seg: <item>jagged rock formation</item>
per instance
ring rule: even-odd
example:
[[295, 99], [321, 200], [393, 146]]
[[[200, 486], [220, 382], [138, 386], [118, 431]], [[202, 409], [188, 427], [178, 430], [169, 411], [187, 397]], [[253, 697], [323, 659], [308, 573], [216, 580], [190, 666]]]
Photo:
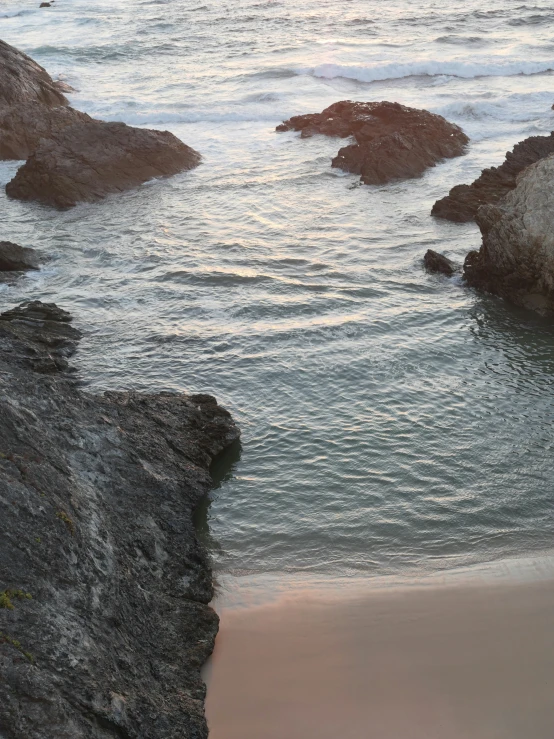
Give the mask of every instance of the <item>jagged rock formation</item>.
[[71, 316], [55, 306], [35, 302], [1, 315], [0, 326], [0, 736], [4, 739], [205, 739], [204, 687], [199, 670], [212, 649], [219, 619], [209, 605], [213, 591], [208, 556], [198, 541], [192, 522], [193, 511], [210, 487], [209, 465], [213, 457], [240, 436], [229, 414], [210, 396], [161, 393], [110, 392], [100, 397], [81, 391], [59, 363], [75, 348], [79, 333], [70, 326]]
[[554, 153], [554, 132], [547, 136], [532, 136], [515, 145], [512, 151], [506, 153], [505, 161], [498, 167], [485, 168], [479, 177], [470, 185], [457, 185], [450, 190], [449, 195], [435, 202], [431, 212], [434, 216], [456, 222], [466, 222], [474, 220], [480, 205], [497, 203], [515, 188], [517, 177], [526, 167]]
[[5, 241], [0, 241], [0, 272], [5, 271], [18, 271], [38, 269], [40, 264], [40, 258], [35, 250], [27, 247], [23, 247], [11, 242]]
[[342, 138], [353, 136], [356, 142], [340, 149], [337, 156], [332, 160], [332, 166], [360, 175], [363, 184], [382, 184], [395, 179], [404, 179], [418, 176], [441, 160], [463, 154], [469, 139], [459, 127], [436, 114], [390, 102], [361, 103], [349, 101], [341, 101], [330, 106], [321, 113], [293, 117], [277, 127], [277, 131], [299, 130], [304, 138], [318, 133]]
[[452, 276], [456, 272], [457, 268], [455, 264], [450, 259], [439, 253], [429, 249], [424, 256], [424, 265], [427, 271], [437, 273], [441, 273], [447, 276]]
[[81, 123], [64, 129], [48, 139], [44, 139], [6, 187], [8, 196], [22, 200], [32, 200], [62, 208], [71, 207], [80, 202], [94, 202], [109, 194], [133, 188], [153, 178], [171, 175], [198, 166], [201, 158], [198, 152], [180, 141], [171, 133], [130, 127], [122, 123], [108, 123], [90, 120], [86, 123]]
[[464, 278], [469, 285], [498, 295], [518, 305], [536, 310], [544, 314], [550, 314], [554, 309], [554, 155], [527, 167], [517, 178], [517, 186], [495, 205], [483, 205], [478, 210], [477, 221], [482, 233], [482, 245], [479, 251], [473, 251], [468, 254], [464, 266]]

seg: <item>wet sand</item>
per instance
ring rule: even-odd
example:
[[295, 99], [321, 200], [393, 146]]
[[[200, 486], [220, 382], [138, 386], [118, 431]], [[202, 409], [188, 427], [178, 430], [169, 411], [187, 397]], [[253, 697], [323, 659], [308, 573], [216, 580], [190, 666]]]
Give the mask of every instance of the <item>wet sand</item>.
[[221, 610], [221, 628], [208, 677], [207, 711], [211, 739], [520, 739], [552, 739], [554, 735], [554, 581], [530, 583], [465, 585], [396, 589], [354, 593], [340, 599], [309, 591], [260, 607]]

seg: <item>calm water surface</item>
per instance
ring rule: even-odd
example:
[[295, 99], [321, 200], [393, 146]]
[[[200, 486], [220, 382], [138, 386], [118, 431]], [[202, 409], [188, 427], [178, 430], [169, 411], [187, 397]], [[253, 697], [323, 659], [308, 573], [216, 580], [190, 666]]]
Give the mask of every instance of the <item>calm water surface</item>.
[[[554, 329], [549, 322], [463, 288], [459, 280], [426, 275], [420, 261], [427, 248], [438, 249], [459, 262], [479, 241], [477, 226], [435, 221], [429, 215], [431, 204], [454, 184], [472, 180], [483, 166], [500, 162], [505, 151], [524, 136], [549, 132], [553, 126], [554, 11], [550, 5], [500, 0], [441, 3], [428, 1], [235, 0], [202, 4], [202, 0], [56, 0], [54, 8], [38, 11], [38, 2], [0, 0], [0, 37], [24, 50], [76, 88], [72, 103], [98, 117], [170, 130], [204, 154], [204, 163], [195, 171], [65, 213], [0, 197], [3, 238], [36, 247], [51, 258], [44, 269], [0, 290], [2, 309], [27, 299], [53, 300], [71, 311], [86, 334], [76, 361], [90, 389], [124, 388], [213, 392], [232, 412], [243, 429], [243, 453], [214, 495], [208, 517], [217, 566], [221, 575], [408, 576], [550, 549], [554, 531], [553, 411]], [[313, 112], [344, 98], [395, 101], [432, 110], [461, 125], [472, 139], [467, 155], [438, 166], [416, 180], [379, 187], [358, 187], [357, 178], [329, 167], [339, 141], [274, 133], [274, 126], [292, 114]], [[0, 185], [10, 180], [18, 164], [1, 163]]]

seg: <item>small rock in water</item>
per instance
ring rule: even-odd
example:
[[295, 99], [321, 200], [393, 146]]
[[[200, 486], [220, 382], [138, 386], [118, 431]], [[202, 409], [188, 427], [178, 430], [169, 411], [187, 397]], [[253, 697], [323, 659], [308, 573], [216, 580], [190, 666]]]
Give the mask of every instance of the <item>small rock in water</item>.
[[428, 250], [424, 256], [424, 267], [430, 272], [441, 273], [451, 277], [454, 274], [457, 268], [455, 264], [448, 258], [441, 254], [432, 250]]
[[0, 272], [5, 271], [21, 271], [25, 270], [38, 269], [40, 264], [40, 260], [38, 255], [35, 250], [27, 247], [23, 247], [11, 242], [5, 241], [0, 241]]
[[362, 184], [383, 184], [395, 179], [405, 179], [419, 176], [429, 167], [433, 166], [443, 159], [458, 156], [464, 153], [468, 138], [459, 126], [451, 123], [441, 116], [426, 111], [388, 102], [363, 103], [350, 101], [341, 101], [330, 106], [321, 113], [296, 116], [278, 126], [276, 130], [280, 132], [291, 130], [301, 131], [301, 137], [308, 137], [318, 133], [342, 138], [353, 136], [355, 143], [342, 148], [332, 162], [332, 166], [361, 176]]
[[47, 7], [51, 7], [51, 3], [49, 2], [42, 2], [39, 7], [42, 8]]

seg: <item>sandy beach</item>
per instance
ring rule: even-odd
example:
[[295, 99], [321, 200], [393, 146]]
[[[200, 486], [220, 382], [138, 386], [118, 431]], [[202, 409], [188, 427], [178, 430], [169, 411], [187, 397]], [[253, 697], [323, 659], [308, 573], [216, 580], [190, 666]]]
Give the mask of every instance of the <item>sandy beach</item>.
[[258, 607], [223, 610], [221, 628], [208, 677], [207, 713], [212, 739], [324, 739], [369, 737], [373, 739], [552, 739], [554, 708], [552, 693], [554, 681], [554, 581], [528, 583], [444, 585], [435, 587], [401, 588], [353, 593], [340, 600], [315, 592], [280, 598], [276, 603]]

